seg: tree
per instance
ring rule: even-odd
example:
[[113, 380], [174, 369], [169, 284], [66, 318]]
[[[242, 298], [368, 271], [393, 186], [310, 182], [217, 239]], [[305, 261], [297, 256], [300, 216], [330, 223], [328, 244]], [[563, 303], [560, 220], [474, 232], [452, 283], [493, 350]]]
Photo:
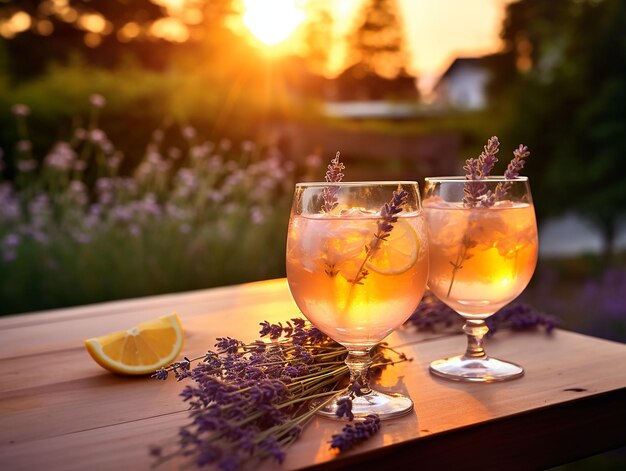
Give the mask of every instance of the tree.
[[353, 35], [349, 44], [349, 61], [354, 61], [362, 68], [364, 74], [375, 74], [389, 79], [394, 78], [404, 73], [407, 60], [404, 43], [403, 29], [399, 23], [394, 0], [369, 0], [364, 7], [362, 15], [363, 19]]
[[307, 14], [303, 30], [304, 53], [303, 55], [309, 68], [313, 71], [320, 74], [326, 74], [329, 70], [331, 58], [335, 43], [335, 36], [333, 32], [334, 26], [334, 20], [325, 2], [309, 2], [305, 4]]
[[118, 66], [129, 61], [153, 70], [164, 70], [175, 64], [186, 62], [196, 66], [200, 55], [208, 62], [216, 62], [224, 56], [233, 57], [232, 49], [242, 43], [226, 25], [227, 18], [234, 13], [234, 0], [184, 0], [178, 3], [161, 0], [71, 0], [66, 3], [10, 1], [0, 11], [0, 22], [9, 20], [15, 13], [26, 14], [31, 26], [15, 34], [8, 34], [5, 47], [9, 58], [11, 74], [17, 80], [27, 79], [43, 73], [50, 62], [64, 63], [71, 57], [79, 55], [87, 64], [110, 68]]
[[[626, 212], [626, 77], [626, 4], [620, 0], [587, 1], [565, 0], [546, 2], [539, 0], [521, 0], [509, 6], [503, 36], [518, 66], [523, 65], [508, 90], [507, 97], [510, 102], [509, 135], [529, 146], [535, 156], [528, 166], [532, 179], [537, 207], [542, 215], [555, 215], [567, 210], [573, 210], [593, 221], [603, 234], [606, 260], [611, 259], [618, 220]], [[520, 42], [527, 44], [520, 48]]]

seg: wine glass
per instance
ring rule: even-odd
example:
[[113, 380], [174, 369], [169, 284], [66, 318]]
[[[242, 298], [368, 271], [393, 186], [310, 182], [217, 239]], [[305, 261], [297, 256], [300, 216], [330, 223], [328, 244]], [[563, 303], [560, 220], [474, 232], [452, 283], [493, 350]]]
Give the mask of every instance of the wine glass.
[[[357, 418], [377, 413], [381, 419], [396, 417], [412, 411], [412, 399], [399, 394], [387, 394], [370, 389], [367, 372], [372, 363], [369, 350], [407, 320], [418, 305], [424, 292], [428, 273], [427, 237], [417, 182], [387, 182], [296, 183], [288, 233], [286, 261], [288, 284], [295, 301], [304, 315], [320, 330], [348, 349], [345, 362], [350, 372], [350, 391], [358, 392], [352, 399], [352, 412]], [[328, 418], [336, 418], [337, 404], [347, 393], [332, 400], [318, 412]]]
[[494, 177], [470, 181], [460, 177], [425, 178], [424, 211], [428, 225], [430, 269], [428, 287], [439, 299], [466, 319], [463, 330], [467, 335], [467, 349], [465, 354], [434, 361], [430, 365], [431, 373], [451, 380], [481, 382], [492, 382], [513, 379], [523, 375], [523, 368], [516, 364], [503, 361], [486, 356], [482, 339], [489, 330], [484, 320], [513, 300], [525, 289], [533, 274], [537, 262], [538, 240], [535, 213], [527, 177], [508, 178]]

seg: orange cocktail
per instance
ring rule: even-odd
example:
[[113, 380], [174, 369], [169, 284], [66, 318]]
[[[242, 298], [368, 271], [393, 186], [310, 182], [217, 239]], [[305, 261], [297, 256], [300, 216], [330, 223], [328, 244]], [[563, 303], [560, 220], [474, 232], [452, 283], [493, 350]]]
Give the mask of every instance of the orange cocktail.
[[[375, 238], [379, 216], [375, 214], [349, 214], [296, 216], [292, 219], [288, 233], [287, 270], [290, 288], [299, 307], [309, 320], [321, 330], [339, 343], [370, 346], [380, 341], [406, 320], [422, 298], [428, 274], [428, 262], [424, 222], [421, 213], [407, 214], [399, 217], [389, 237], [375, 254], [366, 260], [369, 243]], [[355, 282], [361, 265], [369, 273], [362, 280]]]
[[296, 185], [288, 233], [286, 261], [287, 274], [290, 290], [300, 310], [320, 330], [348, 349], [346, 363], [350, 370], [351, 384], [342, 397], [336, 398], [319, 411], [323, 416], [336, 417], [340, 402], [350, 398], [353, 416], [360, 417], [376, 414], [383, 420], [410, 412], [413, 406], [411, 399], [400, 394], [387, 394], [370, 389], [368, 382], [371, 348], [407, 320], [418, 305], [424, 292], [428, 273], [428, 238], [416, 182], [329, 182], [323, 183], [300, 183]]

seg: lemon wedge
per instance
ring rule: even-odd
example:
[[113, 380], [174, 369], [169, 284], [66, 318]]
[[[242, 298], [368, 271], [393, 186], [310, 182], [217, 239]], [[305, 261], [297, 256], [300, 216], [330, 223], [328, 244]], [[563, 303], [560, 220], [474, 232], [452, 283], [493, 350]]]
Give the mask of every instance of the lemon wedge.
[[366, 265], [368, 269], [384, 275], [396, 275], [404, 273], [414, 266], [417, 260], [419, 249], [419, 242], [416, 234], [410, 224], [403, 219], [399, 218], [391, 231], [389, 236], [372, 256]]
[[158, 369], [170, 364], [176, 359], [182, 348], [184, 338], [182, 326], [176, 314], [172, 314], [142, 323], [125, 331], [120, 331], [85, 340], [86, 349], [95, 361], [104, 368], [113, 372], [128, 375], [137, 375], [153, 373]]

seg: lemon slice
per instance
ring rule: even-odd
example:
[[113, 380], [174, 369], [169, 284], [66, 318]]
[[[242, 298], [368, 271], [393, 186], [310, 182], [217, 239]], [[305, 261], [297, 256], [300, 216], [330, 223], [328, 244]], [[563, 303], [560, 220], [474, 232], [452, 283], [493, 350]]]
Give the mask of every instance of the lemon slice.
[[419, 251], [419, 242], [416, 234], [410, 224], [403, 219], [399, 218], [391, 231], [389, 236], [382, 244], [369, 260], [367, 264], [367, 268], [378, 273], [386, 275], [396, 275], [401, 274], [407, 271], [416, 263]]
[[98, 337], [85, 340], [86, 349], [95, 361], [104, 368], [116, 373], [131, 375], [149, 374], [173, 362], [181, 351], [183, 344], [183, 330], [177, 315], [173, 314], [142, 323], [125, 331], [114, 332]]

